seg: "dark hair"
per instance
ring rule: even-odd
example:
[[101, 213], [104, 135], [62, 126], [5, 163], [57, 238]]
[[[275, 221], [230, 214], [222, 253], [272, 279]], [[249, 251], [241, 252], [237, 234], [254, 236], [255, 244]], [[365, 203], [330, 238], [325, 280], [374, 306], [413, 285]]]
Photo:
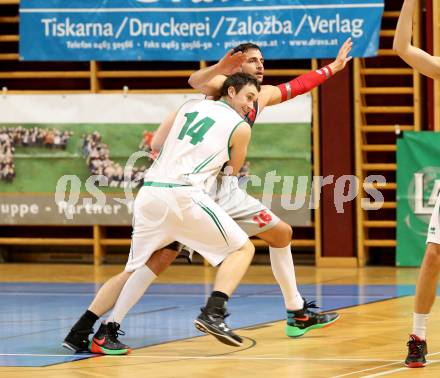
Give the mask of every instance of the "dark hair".
[[257, 80], [254, 76], [246, 73], [241, 72], [237, 72], [226, 79], [221, 89], [220, 96], [224, 96], [228, 95], [228, 88], [232, 86], [235, 90], [238, 93], [245, 85], [250, 84], [255, 86], [258, 92], [260, 91], [260, 85]]
[[234, 48], [232, 54], [239, 52], [243, 52], [244, 53], [248, 50], [252, 49], [256, 49], [260, 51], [261, 53], [261, 50], [259, 46], [253, 43], [242, 43]]

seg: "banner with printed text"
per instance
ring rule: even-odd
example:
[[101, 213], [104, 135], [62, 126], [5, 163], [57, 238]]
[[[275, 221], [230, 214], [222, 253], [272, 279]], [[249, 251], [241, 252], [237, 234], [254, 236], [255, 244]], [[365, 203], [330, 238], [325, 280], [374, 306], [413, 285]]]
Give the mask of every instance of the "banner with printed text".
[[381, 21], [384, 7], [384, 0], [162, 0], [20, 0], [20, 59], [34, 61], [140, 61], [185, 61], [218, 60], [228, 50], [243, 42], [253, 42], [261, 47], [266, 59], [287, 59], [330, 58], [335, 57], [342, 43], [350, 36], [354, 42], [352, 53], [353, 57], [369, 57], [377, 54]]
[[401, 266], [420, 266], [424, 255], [429, 222], [436, 200], [440, 192], [440, 133], [430, 132], [404, 132], [402, 138], [397, 141], [397, 250], [396, 265]]
[[[0, 215], [0, 224], [73, 224], [130, 225], [134, 198], [138, 189], [142, 185], [143, 175], [152, 162], [151, 155], [151, 142], [155, 131], [163, 119], [172, 111], [178, 109], [186, 100], [202, 97], [196, 94], [140, 95], [122, 95], [9, 95], [0, 97]], [[310, 225], [311, 145], [311, 95], [302, 95], [291, 101], [265, 109], [254, 126], [247, 161], [241, 172], [244, 181], [249, 178], [246, 187], [248, 193], [260, 199], [277, 214], [292, 225]]]

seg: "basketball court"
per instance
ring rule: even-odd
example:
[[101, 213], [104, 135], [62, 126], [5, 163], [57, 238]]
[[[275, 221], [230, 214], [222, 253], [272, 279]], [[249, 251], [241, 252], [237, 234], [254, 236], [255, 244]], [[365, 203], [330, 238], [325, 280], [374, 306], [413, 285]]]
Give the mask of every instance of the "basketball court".
[[268, 376], [287, 377], [295, 376], [310, 377], [438, 376], [440, 372], [440, 341], [435, 338], [439, 304], [430, 317], [428, 367], [423, 369], [408, 369], [403, 366], [408, 332], [411, 326], [414, 286], [417, 271], [413, 269], [377, 268], [351, 269], [317, 269], [313, 267], [301, 267], [297, 269], [301, 292], [309, 300], [314, 299], [323, 310], [338, 309], [342, 318], [328, 329], [314, 330], [297, 339], [287, 338], [284, 334], [284, 308], [281, 293], [268, 266], [252, 266], [229, 306], [231, 315], [229, 323], [245, 338], [245, 346], [238, 348], [225, 346], [210, 336], [204, 336], [195, 329], [192, 322], [212, 289], [211, 283], [215, 272], [210, 267], [173, 265], [153, 286], [128, 316], [122, 328], [127, 334], [120, 338], [135, 349], [128, 356], [99, 356], [91, 354], [74, 354], [61, 347], [61, 342], [78, 316], [83, 313], [103, 280], [118, 271], [122, 266], [60, 266], [35, 264], [28, 266], [18, 265], [0, 268], [2, 309], [0, 315], [1, 328], [0, 365], [0, 377], [90, 377], [119, 376], [143, 377], [147, 375], [157, 377], [213, 377], [223, 376], [260, 377]]
[[[421, 370], [404, 367], [408, 337], [413, 330], [415, 284], [424, 253], [429, 221], [440, 186], [440, 86], [403, 61], [393, 39], [398, 39], [403, 0], [306, 0], [302, 1], [248, 0], [141, 0], [126, 2], [119, 0], [0, 0], [0, 225], [0, 378], [213, 377], [267, 378], [374, 377], [440, 377], [440, 302], [435, 303], [429, 316], [427, 366]], [[279, 248], [271, 240], [251, 239], [257, 250], [252, 264], [228, 304], [227, 324], [246, 340], [241, 347], [230, 347], [195, 329], [193, 322], [212, 293], [216, 271], [200, 259], [193, 264], [172, 264], [154, 283], [122, 322], [120, 340], [133, 348], [129, 355], [74, 354], [60, 345], [107, 279], [122, 271], [131, 243], [133, 199], [127, 190], [142, 187], [144, 173], [152, 163], [154, 134], [167, 115], [192, 98], [204, 99], [207, 83], [188, 83], [193, 74], [216, 64], [233, 46], [258, 40], [256, 59], [240, 63], [267, 84], [281, 89], [266, 105], [278, 104], [268, 111], [253, 102], [252, 141], [239, 174], [261, 180], [249, 194], [261, 200], [265, 195], [267, 176], [275, 171], [284, 178], [273, 185], [270, 209], [293, 228], [293, 240]], [[341, 318], [328, 328], [315, 329], [296, 339], [285, 335], [286, 314], [283, 296], [271, 268], [268, 245], [293, 255], [294, 266], [280, 281], [296, 278], [301, 294], [324, 311], [337, 311]], [[440, 0], [419, 1], [406, 22], [413, 25], [412, 45], [440, 57]], [[266, 210], [250, 214], [261, 233], [268, 221]], [[135, 166], [130, 157], [139, 152], [149, 155]], [[196, 174], [218, 155], [198, 162]], [[304, 90], [306, 84], [313, 75], [320, 77]], [[106, 203], [94, 202], [100, 192]], [[195, 33], [190, 40], [183, 35], [189, 30]], [[132, 167], [130, 175], [123, 174], [126, 166]], [[99, 185], [90, 179], [99, 176]]]

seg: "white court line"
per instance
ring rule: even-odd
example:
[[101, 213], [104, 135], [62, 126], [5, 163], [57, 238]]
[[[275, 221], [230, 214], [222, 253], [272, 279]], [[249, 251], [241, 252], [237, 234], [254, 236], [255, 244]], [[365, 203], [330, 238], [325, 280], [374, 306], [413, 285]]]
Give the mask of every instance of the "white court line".
[[[398, 364], [403, 364], [403, 359], [397, 362], [391, 363], [370, 368], [356, 371], [340, 375], [330, 377], [333, 378], [337, 378], [346, 377], [352, 375], [370, 371]], [[386, 375], [390, 373], [405, 370], [409, 368], [405, 367], [399, 367], [399, 368], [376, 374], [363, 376], [364, 377], [373, 377], [382, 375]], [[432, 353], [427, 355], [427, 357], [436, 355], [440, 354], [440, 352], [435, 352], [437, 353]], [[433, 363], [438, 362], [436, 361], [434, 362], [430, 362], [430, 364]]]
[[348, 373], [330, 377], [333, 378], [339, 378], [348, 376], [352, 375], [369, 371], [374, 370], [376, 370], [380, 368], [403, 363], [402, 362], [402, 360], [400, 360], [397, 362], [390, 363], [388, 364], [382, 365], [375, 367], [361, 370]]
[[[399, 368], [383, 372], [370, 375], [366, 376], [364, 376], [364, 378], [368, 378], [373, 377], [383, 376], [401, 371], [406, 371], [411, 370], [407, 367], [401, 367], [403, 368]], [[426, 365], [429, 365], [440, 362], [440, 360], [436, 360], [438, 361], [427, 361]]]
[[[167, 355], [128, 355], [120, 357], [129, 358], [173, 359], [183, 359], [206, 360], [273, 360], [296, 361], [312, 361], [316, 362], [321, 361], [332, 362], [330, 361], [339, 362], [345, 361], [348, 362], [389, 362], [398, 363], [402, 361], [398, 360], [383, 360], [373, 359], [351, 358], [312, 358], [290, 357], [272, 357], [256, 356], [252, 357], [230, 356], [193, 356], [177, 355], [173, 356]], [[5, 357], [9, 356], [14, 357], [63, 357], [61, 358], [70, 357], [87, 357], [96, 356], [96, 354], [77, 354], [79, 355], [71, 354], [0, 354], [0, 357]]]
[[[97, 292], [83, 293], [58, 293], [45, 292], [41, 293], [27, 292], [2, 292], [0, 296], [95, 296]], [[363, 296], [355, 295], [309, 295], [318, 298], [354, 298], [369, 299], [374, 298], [387, 300], [403, 298], [404, 297], [389, 297], [377, 295], [361, 295]], [[206, 295], [203, 293], [198, 294], [170, 293], [148, 293], [147, 295], [150, 297], [154, 296], [159, 297], [177, 297], [200, 297]], [[256, 295], [250, 294], [236, 294], [236, 298], [250, 297], [251, 298], [262, 298], [281, 297], [281, 292], [276, 294], [260, 294]], [[360, 303], [355, 305], [358, 306], [371, 303]]]

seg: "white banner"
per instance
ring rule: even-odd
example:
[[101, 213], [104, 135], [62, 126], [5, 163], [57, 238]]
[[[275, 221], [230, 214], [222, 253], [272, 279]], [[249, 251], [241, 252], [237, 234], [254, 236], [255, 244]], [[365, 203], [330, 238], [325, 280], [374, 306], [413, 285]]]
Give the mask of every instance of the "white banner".
[[[86, 122], [95, 123], [160, 123], [170, 112], [178, 109], [182, 104], [190, 99], [203, 98], [201, 94], [80, 94], [58, 95], [7, 95], [0, 96], [0, 123], [82, 123]], [[310, 123], [312, 115], [311, 94], [305, 94], [282, 104], [266, 108], [258, 118], [259, 123], [273, 122], [278, 123], [290, 122], [297, 123]]]

